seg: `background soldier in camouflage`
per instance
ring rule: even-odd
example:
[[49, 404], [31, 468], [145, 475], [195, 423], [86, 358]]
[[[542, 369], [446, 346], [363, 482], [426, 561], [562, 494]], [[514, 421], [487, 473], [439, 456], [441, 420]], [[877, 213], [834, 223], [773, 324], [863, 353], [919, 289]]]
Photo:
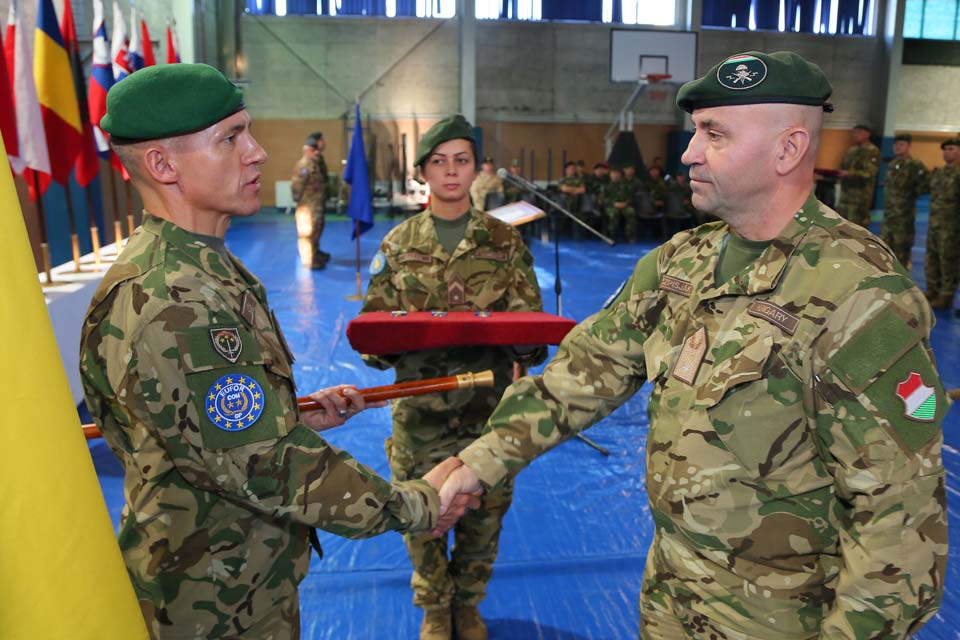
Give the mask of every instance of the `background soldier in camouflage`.
[[839, 176], [841, 183], [841, 192], [837, 210], [843, 217], [865, 228], [869, 228], [876, 177], [879, 169], [880, 151], [870, 140], [871, 129], [865, 125], [859, 124], [852, 129], [854, 144], [846, 150], [841, 161]]
[[312, 269], [323, 269], [331, 255], [320, 250], [320, 239], [324, 228], [326, 193], [328, 178], [327, 167], [322, 153], [325, 147], [322, 131], [309, 134], [303, 145], [303, 155], [295, 166], [291, 182], [291, 190], [293, 198], [297, 205], [295, 214], [298, 234], [298, 248], [303, 265]]
[[[521, 200], [523, 195], [523, 190], [516, 184], [510, 181], [503, 182], [503, 185], [506, 204], [513, 203]], [[508, 170], [512, 175], [521, 176], [522, 169], [518, 159], [512, 159]]]
[[480, 211], [485, 211], [485, 202], [487, 194], [493, 192], [503, 192], [504, 188], [503, 182], [500, 177], [495, 174], [495, 164], [492, 157], [485, 157], [482, 163], [481, 169], [473, 183], [470, 187], [470, 194], [474, 208]]
[[569, 212], [579, 217], [581, 200], [582, 195], [586, 193], [586, 189], [583, 178], [577, 174], [577, 163], [570, 161], [564, 165], [564, 177], [559, 181], [558, 186], [560, 191], [563, 195], [563, 199], [564, 206]]
[[[362, 311], [408, 310], [493, 311], [541, 311], [542, 303], [530, 253], [514, 228], [472, 208], [466, 191], [475, 176], [472, 128], [462, 116], [451, 116], [431, 128], [418, 145], [416, 162], [432, 188], [432, 206], [389, 232], [371, 266], [371, 278]], [[541, 362], [546, 354], [542, 347], [521, 353], [509, 348], [463, 347], [414, 352], [388, 357], [363, 356], [370, 366], [395, 369], [397, 383], [428, 376], [445, 376], [492, 368], [495, 376], [495, 387], [400, 399], [393, 403], [393, 434], [386, 444], [394, 481], [417, 477], [475, 439], [512, 378], [514, 361]], [[480, 508], [457, 523], [453, 552], [448, 560], [446, 539], [410, 533], [404, 537], [413, 566], [414, 603], [426, 610], [420, 638], [448, 640], [451, 636], [451, 609], [459, 640], [486, 639], [486, 629], [476, 607], [485, 594], [497, 553], [501, 524], [512, 498], [512, 482], [506, 482], [484, 496]]]
[[624, 181], [621, 169], [615, 166], [611, 168], [610, 181], [603, 189], [603, 200], [607, 235], [615, 240], [618, 238], [622, 226], [627, 242], [636, 242], [637, 238], [638, 222], [635, 209], [633, 205], [634, 189]]
[[916, 199], [929, 190], [929, 177], [926, 166], [920, 161], [910, 156], [911, 134], [898, 134], [894, 140], [894, 149], [895, 157], [888, 165], [885, 181], [884, 196], [884, 212], [881, 227], [881, 238], [890, 246], [897, 258], [909, 271], [911, 264], [911, 253], [915, 237]]
[[601, 162], [594, 165], [592, 173], [584, 176], [584, 184], [586, 192], [598, 199], [602, 197], [602, 192], [604, 188], [609, 182], [609, 165]]
[[935, 168], [930, 174], [930, 205], [925, 267], [926, 295], [934, 308], [945, 309], [952, 307], [960, 276], [960, 138], [951, 138], [944, 141], [941, 145], [945, 166]]
[[661, 167], [653, 163], [648, 169], [648, 176], [646, 182], [646, 189], [650, 192], [656, 212], [661, 212], [664, 210], [667, 190], [667, 183], [664, 181]]
[[[259, 281], [225, 248], [223, 238], [233, 216], [250, 216], [259, 209], [260, 167], [267, 155], [250, 133], [250, 118], [242, 105], [242, 94], [219, 71], [205, 65], [180, 64], [148, 68], [111, 88], [103, 126], [145, 203], [144, 220], [95, 293], [82, 329], [81, 372], [88, 408], [125, 470], [125, 504], [118, 541], [152, 638], [240, 638], [284, 640], [300, 637], [298, 585], [307, 572], [313, 526], [347, 537], [365, 537], [389, 530], [426, 530], [437, 526], [438, 496], [428, 482], [413, 479], [391, 485], [344, 452], [331, 447], [313, 431], [341, 425], [349, 414], [365, 407], [361, 397], [343, 386], [312, 394], [324, 410], [298, 413], [290, 354]], [[143, 121], [147, 108], [165, 117]], [[437, 487], [442, 477], [428, 478]]]
[[902, 638], [914, 634], [938, 609], [948, 556], [941, 423], [948, 407], [930, 352], [931, 310], [907, 273], [879, 240], [818, 202], [812, 194], [815, 153], [831, 87], [820, 69], [794, 54], [749, 52], [729, 58], [678, 91], [678, 106], [692, 113], [695, 132], [682, 159], [690, 168], [694, 206], [722, 219], [678, 235], [640, 260], [631, 278], [603, 309], [573, 329], [542, 376], [523, 378], [508, 389], [481, 438], [458, 454], [465, 464], [453, 472], [441, 491], [442, 502], [458, 492], [495, 487], [542, 453], [604, 417], [650, 381], [650, 427], [646, 445], [646, 484], [656, 529], [649, 553], [640, 599], [641, 637], [660, 640], [697, 639], [857, 640]]

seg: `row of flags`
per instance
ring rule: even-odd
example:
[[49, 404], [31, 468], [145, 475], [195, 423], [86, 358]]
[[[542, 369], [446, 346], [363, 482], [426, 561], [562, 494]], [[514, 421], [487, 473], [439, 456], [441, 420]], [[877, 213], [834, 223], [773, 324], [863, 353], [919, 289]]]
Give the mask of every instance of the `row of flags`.
[[[84, 76], [77, 34], [70, 1], [66, 0], [59, 24], [52, 0], [39, 0], [36, 26], [32, 43], [23, 24], [20, 0], [12, 0], [2, 41], [4, 55], [0, 57], [0, 130], [13, 171], [26, 179], [34, 199], [45, 192], [51, 181], [66, 185], [72, 171], [78, 184], [85, 188], [96, 177], [99, 169], [98, 156], [109, 160], [114, 168], [123, 171], [98, 123], [106, 112], [106, 96], [111, 86], [141, 68], [157, 64], [145, 19], [135, 8], [131, 13], [129, 37], [118, 0], [113, 1], [113, 35], [108, 38], [102, 0], [94, 0], [92, 67], [89, 82]], [[175, 31], [172, 25], [167, 27], [166, 63], [180, 62]]]

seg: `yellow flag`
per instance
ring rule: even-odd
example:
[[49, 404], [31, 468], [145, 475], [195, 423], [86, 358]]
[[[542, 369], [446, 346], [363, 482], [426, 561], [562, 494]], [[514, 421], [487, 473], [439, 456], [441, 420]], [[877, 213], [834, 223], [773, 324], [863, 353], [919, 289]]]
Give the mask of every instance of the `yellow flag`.
[[0, 636], [5, 640], [69, 639], [132, 640], [148, 638], [144, 623], [120, 553], [73, 402], [37, 276], [5, 149], [0, 139], [0, 252], [4, 268], [0, 283], [0, 470]]

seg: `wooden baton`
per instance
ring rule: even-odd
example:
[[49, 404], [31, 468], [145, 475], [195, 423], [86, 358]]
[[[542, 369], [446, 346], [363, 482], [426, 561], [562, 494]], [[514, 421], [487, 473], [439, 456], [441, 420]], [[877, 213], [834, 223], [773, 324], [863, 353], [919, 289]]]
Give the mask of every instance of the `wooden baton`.
[[[366, 402], [375, 402], [417, 395], [470, 388], [493, 386], [494, 378], [492, 371], [488, 370], [476, 373], [470, 372], [459, 375], [406, 382], [356, 390]], [[314, 411], [323, 409], [321, 404], [308, 396], [297, 398], [298, 408], [302, 411]], [[81, 426], [87, 440], [99, 438], [103, 435], [95, 424], [86, 424]], [[346, 395], [340, 390], [340, 396]]]

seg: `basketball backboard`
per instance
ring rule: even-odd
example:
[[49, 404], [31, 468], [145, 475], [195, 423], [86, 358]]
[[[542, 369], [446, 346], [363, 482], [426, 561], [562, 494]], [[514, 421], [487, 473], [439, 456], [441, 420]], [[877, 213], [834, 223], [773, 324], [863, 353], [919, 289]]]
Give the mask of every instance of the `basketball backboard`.
[[696, 78], [697, 45], [697, 32], [656, 30], [626, 29], [612, 29], [610, 48], [610, 81], [635, 83], [648, 74], [669, 74], [671, 83], [685, 83]]

